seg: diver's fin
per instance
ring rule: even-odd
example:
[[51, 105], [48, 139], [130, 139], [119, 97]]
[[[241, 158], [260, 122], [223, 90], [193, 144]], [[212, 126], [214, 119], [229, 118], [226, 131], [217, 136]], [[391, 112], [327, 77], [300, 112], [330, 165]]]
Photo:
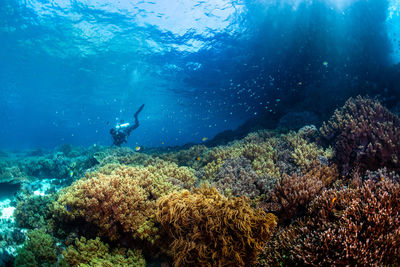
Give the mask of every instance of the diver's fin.
[[142, 104], [134, 115], [135, 119], [137, 119], [138, 114], [141, 112], [144, 106], [144, 104]]
[[135, 129], [139, 126], [138, 115], [142, 110], [144, 106], [144, 104], [142, 104], [134, 115], [135, 121], [135, 125], [136, 127], [133, 128]]

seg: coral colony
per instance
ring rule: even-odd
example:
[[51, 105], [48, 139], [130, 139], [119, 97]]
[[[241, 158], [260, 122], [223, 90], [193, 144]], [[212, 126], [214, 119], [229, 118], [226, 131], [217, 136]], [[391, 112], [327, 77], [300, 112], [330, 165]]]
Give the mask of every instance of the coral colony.
[[[250, 133], [242, 139], [218, 146], [194, 145], [186, 149], [135, 151], [128, 148], [94, 146], [86, 150], [64, 145], [54, 152], [35, 151], [23, 157], [7, 156], [1, 158], [0, 176], [3, 183], [17, 185], [16, 195], [1, 203], [0, 265], [33, 266], [291, 266], [398, 266], [400, 262], [400, 167], [400, 119], [375, 100], [360, 96], [351, 98], [318, 129], [314, 126], [305, 126], [298, 131], [262, 130]], [[58, 179], [44, 179], [44, 177], [58, 177]]]

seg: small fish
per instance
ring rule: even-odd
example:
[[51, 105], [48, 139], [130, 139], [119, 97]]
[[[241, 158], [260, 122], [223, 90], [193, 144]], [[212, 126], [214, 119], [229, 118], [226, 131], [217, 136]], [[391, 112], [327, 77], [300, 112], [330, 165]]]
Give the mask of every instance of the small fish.
[[337, 199], [337, 197], [334, 197], [331, 202], [332, 206], [334, 204]]
[[136, 146], [135, 148], [135, 152], [136, 150], [137, 152], [141, 150], [141, 147], [140, 146]]
[[328, 63], [329, 62], [325, 61], [321, 64], [323, 64], [323, 66], [328, 67]]
[[385, 178], [383, 176], [379, 179], [382, 181], [384, 181]]
[[199, 156], [195, 159], [198, 161], [200, 161], [200, 157]]
[[74, 173], [71, 169], [69, 172], [69, 176], [72, 177], [73, 177]]
[[163, 145], [164, 145], [164, 142], [160, 143]]
[[204, 142], [208, 140], [208, 138], [207, 137], [203, 137], [201, 140]]
[[298, 81], [298, 85], [301, 86], [302, 84], [301, 80], [299, 83]]

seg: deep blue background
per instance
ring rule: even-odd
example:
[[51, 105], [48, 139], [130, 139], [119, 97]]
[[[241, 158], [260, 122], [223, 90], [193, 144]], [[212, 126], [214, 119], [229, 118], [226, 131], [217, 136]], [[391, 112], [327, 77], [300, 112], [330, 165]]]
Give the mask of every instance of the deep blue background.
[[139, 117], [141, 125], [130, 137], [128, 145], [153, 146], [179, 145], [188, 142], [201, 142], [203, 137], [211, 138], [220, 131], [235, 128], [249, 118], [260, 116], [278, 118], [288, 112], [306, 110], [312, 112], [323, 119], [350, 95], [361, 94], [379, 95], [388, 105], [396, 106], [399, 88], [397, 81], [400, 41], [399, 1], [372, 0], [350, 1], [337, 0], [315, 1], [239, 1], [217, 0], [199, 1], [155, 0], [151, 2], [123, 0], [76, 1], [68, 0], [45, 1], [41, 0], [1, 0], [0, 9], [0, 149], [52, 147], [65, 143], [88, 146], [94, 144], [111, 145], [109, 129], [119, 120], [129, 121], [141, 103], [147, 104]]

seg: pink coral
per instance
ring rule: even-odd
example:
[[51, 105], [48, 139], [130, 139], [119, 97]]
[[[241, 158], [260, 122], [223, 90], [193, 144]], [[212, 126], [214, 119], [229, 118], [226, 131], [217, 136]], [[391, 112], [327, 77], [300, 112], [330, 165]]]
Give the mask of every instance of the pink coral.
[[373, 180], [367, 180], [358, 188], [353, 189], [347, 188], [326, 190], [311, 203], [307, 216], [286, 228], [281, 229], [273, 240], [266, 248], [263, 255], [264, 264], [268, 266], [283, 262], [288, 265], [335, 266], [397, 266], [400, 262], [400, 185], [384, 175], [379, 181]]
[[320, 131], [325, 138], [330, 140], [334, 139], [336, 153], [335, 158], [341, 169], [342, 174], [347, 175], [354, 167], [363, 173], [367, 170], [376, 170], [385, 166], [390, 170], [400, 170], [399, 158], [400, 152], [400, 118], [395, 115], [385, 108], [377, 101], [359, 96], [356, 99], [350, 98], [341, 109], [336, 110], [334, 114], [328, 122], [323, 124]]

